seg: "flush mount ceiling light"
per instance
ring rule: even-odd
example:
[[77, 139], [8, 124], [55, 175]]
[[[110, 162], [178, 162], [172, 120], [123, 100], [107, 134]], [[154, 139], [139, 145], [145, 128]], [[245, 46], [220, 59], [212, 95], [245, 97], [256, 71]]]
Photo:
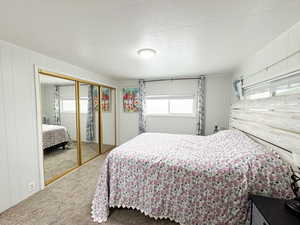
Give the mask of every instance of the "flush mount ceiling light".
[[147, 48], [143, 49], [141, 49], [137, 51], [138, 55], [142, 57], [143, 58], [147, 59], [151, 58], [156, 55], [157, 52], [153, 49]]

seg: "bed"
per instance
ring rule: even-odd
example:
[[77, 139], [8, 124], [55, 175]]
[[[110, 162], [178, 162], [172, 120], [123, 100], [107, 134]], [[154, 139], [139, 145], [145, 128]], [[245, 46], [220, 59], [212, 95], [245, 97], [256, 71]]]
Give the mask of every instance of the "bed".
[[43, 150], [57, 149], [57, 148], [61, 147], [65, 148], [65, 146], [68, 142], [68, 137], [67, 130], [64, 126], [52, 125], [44, 124], [42, 125], [43, 141]]
[[106, 221], [111, 207], [119, 207], [136, 209], [153, 218], [167, 218], [184, 225], [219, 225], [223, 224], [232, 225], [246, 224], [249, 218], [249, 202], [248, 197], [250, 193], [288, 199], [294, 197], [290, 185], [291, 172], [288, 163], [282, 160], [278, 153], [273, 151], [266, 151], [265, 147], [251, 139], [242, 132], [237, 130], [228, 130], [209, 136], [176, 135], [172, 134], [146, 133], [140, 135], [115, 149], [107, 156], [104, 166], [100, 171], [100, 175], [92, 205], [92, 217], [94, 221], [100, 223]]

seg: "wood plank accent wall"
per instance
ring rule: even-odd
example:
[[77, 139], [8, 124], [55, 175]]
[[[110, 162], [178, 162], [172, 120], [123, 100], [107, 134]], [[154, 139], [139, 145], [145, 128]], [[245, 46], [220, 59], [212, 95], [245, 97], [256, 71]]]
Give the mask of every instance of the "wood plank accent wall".
[[230, 121], [230, 127], [233, 128], [238, 129], [248, 134], [259, 142], [277, 151], [285, 159], [294, 166], [300, 166], [294, 164], [292, 153], [296, 153], [300, 154], [300, 94], [295, 95], [277, 96], [263, 99], [251, 100], [243, 100], [238, 102], [232, 106]]

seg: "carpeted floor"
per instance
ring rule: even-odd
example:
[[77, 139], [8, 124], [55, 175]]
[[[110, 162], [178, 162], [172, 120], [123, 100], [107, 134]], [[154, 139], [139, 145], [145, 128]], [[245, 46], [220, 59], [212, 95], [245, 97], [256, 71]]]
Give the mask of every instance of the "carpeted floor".
[[[44, 190], [39, 192], [12, 208], [0, 214], [0, 224], [3, 225], [96, 225], [97, 223], [92, 222], [90, 215], [90, 208], [100, 169], [107, 154], [106, 153], [89, 162], [78, 169], [55, 182], [47, 186]], [[113, 209], [107, 222], [101, 225], [177, 225], [169, 220], [156, 220], [145, 216], [138, 211], [125, 209]]]
[[[47, 181], [52, 178], [59, 175], [63, 174], [66, 171], [77, 166], [77, 153], [76, 142], [74, 142], [71, 146], [70, 148], [66, 148], [66, 149], [61, 148], [53, 150], [48, 151], [44, 151], [44, 173], [45, 181]], [[83, 162], [85, 162], [99, 154], [99, 147], [97, 143], [82, 143], [81, 148], [82, 146], [82, 158]], [[114, 147], [110, 145], [103, 145], [103, 152], [105, 152], [112, 149]]]

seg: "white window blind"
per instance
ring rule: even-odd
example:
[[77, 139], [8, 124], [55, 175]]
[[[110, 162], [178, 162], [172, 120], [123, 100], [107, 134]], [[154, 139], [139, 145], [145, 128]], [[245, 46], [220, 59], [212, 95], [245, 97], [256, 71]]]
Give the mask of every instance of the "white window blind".
[[146, 115], [182, 115], [191, 116], [195, 115], [194, 98], [193, 96], [147, 96], [146, 99]]

